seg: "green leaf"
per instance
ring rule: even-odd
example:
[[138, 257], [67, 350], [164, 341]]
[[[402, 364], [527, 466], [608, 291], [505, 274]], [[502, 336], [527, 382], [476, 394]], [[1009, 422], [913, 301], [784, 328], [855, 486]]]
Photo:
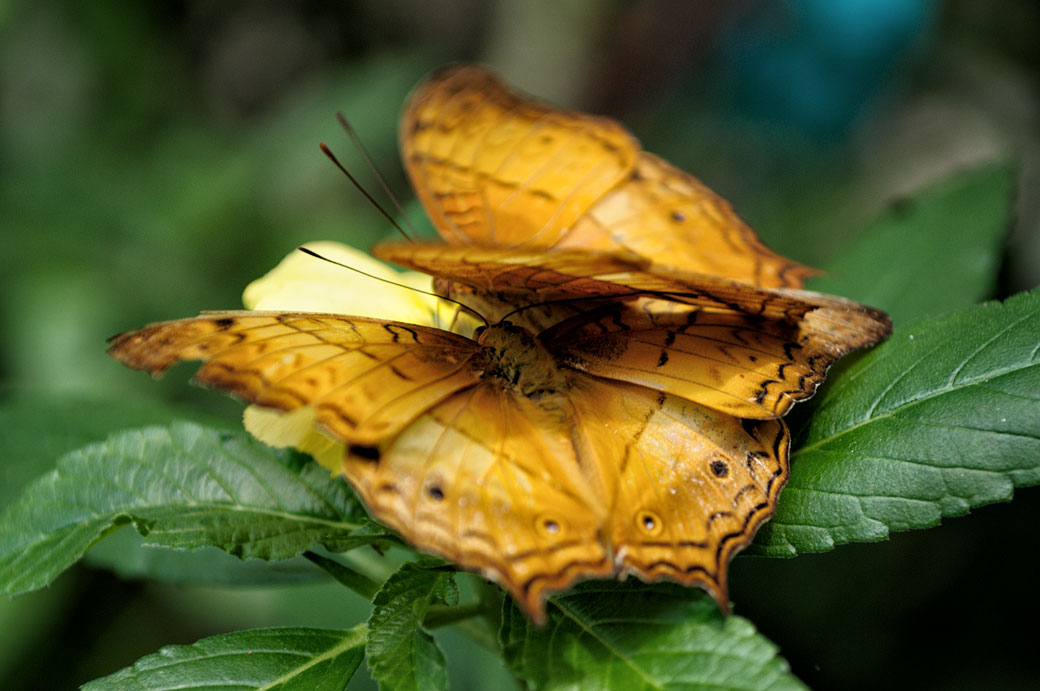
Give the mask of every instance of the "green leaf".
[[883, 540], [891, 531], [936, 526], [942, 517], [962, 515], [974, 507], [1011, 498], [1014, 487], [1040, 483], [1040, 289], [998, 302], [988, 303], [938, 319], [920, 321], [896, 330], [890, 340], [856, 363], [824, 393], [792, 459], [792, 474], [773, 519], [759, 533], [751, 551], [759, 554], [784, 555], [829, 549], [839, 543]]
[[416, 563], [407, 563], [387, 579], [373, 601], [374, 608], [367, 624], [370, 631], [366, 648], [368, 664], [374, 679], [385, 689], [443, 689], [447, 687], [447, 678], [443, 653], [433, 638], [422, 626], [422, 620], [432, 604], [455, 605], [458, 601], [458, 590], [451, 572], [426, 567], [427, 560]]
[[0, 483], [0, 505], [8, 505], [26, 484], [53, 467], [56, 460], [63, 455], [87, 444], [101, 440], [117, 430], [165, 423], [172, 419], [190, 419], [219, 427], [219, 421], [198, 411], [188, 411], [151, 400], [115, 401], [101, 398], [70, 396], [60, 397], [19, 395], [6, 398], [0, 409], [0, 437], [4, 444], [4, 482]]
[[323, 575], [302, 557], [274, 562], [267, 562], [255, 559], [243, 560], [215, 547], [208, 546], [188, 551], [161, 547], [147, 543], [143, 537], [130, 526], [124, 526], [95, 545], [84, 555], [84, 561], [92, 567], [109, 569], [125, 579], [147, 579], [179, 585], [255, 585], [312, 582], [323, 579]]
[[886, 310], [897, 325], [919, 317], [939, 314], [967, 307], [992, 295], [1013, 201], [1014, 175], [1010, 166], [999, 164], [972, 170], [947, 178], [892, 206], [834, 261], [828, 263], [825, 274], [808, 282], [812, 290], [841, 295]]
[[43, 587], [83, 555], [91, 545], [120, 526], [131, 523], [152, 544], [182, 549], [213, 545], [242, 558], [287, 559], [318, 543], [336, 552], [385, 536], [370, 524], [359, 503], [344, 483], [329, 476], [328, 472], [299, 454], [272, 450], [244, 434], [216, 431], [183, 422], [164, 428], [155, 427], [121, 433], [71, 453], [60, 460], [57, 469], [28, 487], [19, 500], [0, 515], [0, 591], [11, 595]]
[[507, 664], [515, 674], [535, 689], [789, 689], [804, 688], [789, 672], [786, 662], [776, 655], [776, 647], [758, 633], [748, 621], [736, 616], [722, 616], [713, 600], [701, 591], [667, 584], [654, 586], [633, 580], [623, 583], [601, 582], [585, 583], [552, 599], [549, 622], [544, 628], [535, 627], [509, 599], [505, 605], [501, 638]]
[[169, 646], [112, 675], [88, 683], [81, 687], [84, 691], [170, 691], [189, 688], [195, 691], [229, 691], [255, 689], [274, 691], [342, 691], [360, 664], [364, 654], [366, 628], [362, 625], [349, 630], [336, 630], [305, 628], [275, 628], [240, 631], [205, 638], [189, 646]]

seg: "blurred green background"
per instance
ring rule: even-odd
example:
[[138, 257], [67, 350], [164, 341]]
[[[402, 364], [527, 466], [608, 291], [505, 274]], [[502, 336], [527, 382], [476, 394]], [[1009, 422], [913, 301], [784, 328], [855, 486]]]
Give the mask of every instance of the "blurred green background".
[[[348, 115], [399, 197], [411, 198], [396, 156], [396, 117], [409, 88], [437, 65], [456, 60], [483, 61], [529, 92], [558, 103], [619, 117], [654, 151], [697, 175], [728, 199], [774, 248], [808, 264], [822, 265], [877, 213], [926, 182], [967, 166], [1003, 158], [1017, 165], [1019, 194], [995, 298], [1040, 284], [1040, 99], [1040, 6], [1033, 0], [739, 0], [726, 3], [686, 0], [372, 0], [280, 3], [0, 0], [0, 450], [0, 506], [8, 504], [26, 482], [52, 468], [59, 454], [120, 428], [186, 417], [237, 426], [240, 405], [185, 385], [184, 368], [157, 383], [106, 358], [104, 338], [147, 322], [240, 305], [241, 289], [302, 242], [329, 238], [363, 247], [389, 234], [387, 225], [317, 150], [323, 140], [364, 180], [372, 180], [334, 120], [336, 110]], [[932, 530], [788, 561], [741, 558], [734, 563], [731, 588], [736, 607], [778, 645], [797, 675], [814, 687], [867, 688], [890, 686], [1035, 688], [1035, 643], [1014, 629], [1040, 616], [1035, 590], [1037, 490], [1026, 490], [1012, 504], [990, 507]], [[162, 646], [239, 628], [293, 624], [349, 627], [366, 617], [365, 602], [323, 581], [242, 588], [159, 584], [80, 565], [43, 593], [0, 603], [0, 689], [64, 689], [113, 671]], [[503, 677], [493, 656], [461, 651], [462, 637], [444, 632], [454, 688], [486, 688]], [[268, 581], [268, 576], [235, 570], [232, 577]], [[121, 535], [116, 549], [134, 550], [132, 536]], [[280, 580], [306, 576], [288, 566]]]

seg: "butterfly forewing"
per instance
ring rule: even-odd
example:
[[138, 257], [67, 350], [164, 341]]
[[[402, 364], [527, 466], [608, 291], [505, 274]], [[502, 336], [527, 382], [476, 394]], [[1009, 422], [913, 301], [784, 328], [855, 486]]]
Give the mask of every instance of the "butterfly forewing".
[[740, 312], [707, 310], [683, 305], [663, 305], [661, 300], [647, 300], [632, 304], [616, 302], [561, 322], [543, 332], [542, 339], [560, 361], [590, 374], [636, 384], [675, 395], [739, 417], [762, 419], [780, 417], [796, 402], [811, 396], [836, 358], [851, 347], [847, 342], [814, 333], [806, 320], [794, 324], [764, 319]]
[[557, 109], [521, 97], [505, 88], [494, 75], [476, 66], [452, 66], [433, 75], [413, 93], [402, 117], [400, 139], [403, 161], [417, 195], [441, 236], [450, 243], [482, 242], [509, 246], [530, 243], [545, 247], [554, 245], [584, 211], [625, 176], [634, 164], [639, 147], [623, 128], [611, 120]]
[[692, 176], [645, 152], [621, 125], [609, 119], [557, 108], [513, 91], [488, 70], [472, 65], [454, 65], [436, 72], [416, 89], [402, 115], [400, 142], [404, 163], [417, 195], [441, 236], [450, 244], [520, 245], [632, 252], [652, 262], [698, 273], [722, 275], [761, 286], [798, 288], [811, 270], [769, 250], [724, 200]]
[[113, 338], [109, 353], [131, 367], [158, 374], [179, 360], [201, 360], [206, 362], [195, 377], [200, 382], [235, 394], [252, 403], [284, 411], [310, 406], [316, 410], [316, 420], [325, 430], [348, 443], [372, 445], [406, 426], [431, 405], [477, 382], [476, 344], [460, 336], [427, 327], [341, 315], [300, 313], [223, 312], [197, 318], [156, 324]]
[[435, 244], [384, 243], [372, 249], [381, 258], [489, 293], [520, 293], [528, 296], [528, 303], [544, 301], [582, 302], [593, 307], [595, 300], [629, 299], [646, 296], [716, 311], [739, 312], [760, 319], [795, 324], [807, 321], [806, 328], [817, 338], [836, 345], [843, 352], [873, 344], [887, 336], [891, 326], [887, 316], [878, 310], [838, 297], [800, 290], [762, 288], [719, 277], [654, 267], [632, 255], [575, 250], [558, 250], [551, 252], [484, 247], [457, 247]]

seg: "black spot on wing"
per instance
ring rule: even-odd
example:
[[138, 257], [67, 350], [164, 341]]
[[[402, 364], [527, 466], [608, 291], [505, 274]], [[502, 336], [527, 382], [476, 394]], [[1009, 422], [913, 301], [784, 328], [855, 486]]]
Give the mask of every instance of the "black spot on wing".
[[349, 445], [349, 453], [360, 458], [371, 461], [378, 461], [382, 457], [378, 447], [366, 445], [354, 444]]

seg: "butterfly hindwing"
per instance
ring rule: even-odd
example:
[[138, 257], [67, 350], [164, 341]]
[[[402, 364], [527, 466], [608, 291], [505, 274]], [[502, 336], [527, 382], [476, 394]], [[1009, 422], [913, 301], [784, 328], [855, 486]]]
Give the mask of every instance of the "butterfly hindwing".
[[286, 412], [308, 405], [314, 408], [317, 423], [329, 433], [352, 444], [372, 445], [407, 425], [433, 404], [479, 381], [474, 359], [478, 349], [474, 342], [451, 333], [417, 325], [333, 314], [237, 312], [211, 313], [197, 318], [156, 324], [112, 338], [109, 353], [131, 367], [159, 374], [177, 361], [201, 360], [205, 363], [195, 377], [201, 383], [236, 394], [246, 401]]
[[572, 392], [571, 403], [588, 431], [608, 425], [614, 436], [589, 438], [588, 444], [598, 448], [610, 469], [612, 505], [603, 534], [610, 541], [616, 570], [631, 572], [648, 581], [670, 580], [707, 589], [725, 611], [727, 607], [726, 569], [733, 554], [749, 543], [760, 525], [774, 513], [779, 494], [788, 477], [788, 431], [782, 420], [746, 421], [673, 396], [640, 387], [588, 378]]
[[486, 384], [458, 393], [430, 409], [401, 433], [367, 454], [350, 453], [344, 463], [344, 473], [376, 518], [399, 532], [409, 541], [469, 569], [477, 570], [506, 588], [536, 621], [544, 621], [544, 595], [547, 590], [561, 590], [578, 578], [612, 575], [614, 567], [598, 534], [607, 517], [607, 504], [582, 475], [566, 420], [555, 407], [540, 406], [495, 384]]
[[556, 247], [611, 251], [630, 251], [657, 264], [680, 268], [690, 272], [716, 275], [771, 288], [800, 288], [805, 277], [814, 271], [768, 249], [753, 230], [737, 216], [727, 202], [694, 177], [652, 154], [642, 152], [635, 167], [623, 182], [609, 192], [576, 221], [570, 232], [563, 237]]
[[544, 595], [567, 588], [578, 579], [612, 576], [627, 570], [650, 582], [664, 579], [703, 586], [726, 608], [726, 567], [731, 556], [750, 541], [759, 525], [771, 515], [787, 475], [787, 430], [781, 421], [743, 421], [664, 393], [574, 374], [566, 390], [534, 400], [491, 382], [463, 391], [435, 405], [396, 436], [363, 453], [352, 450], [343, 462], [344, 473], [376, 518], [396, 530], [410, 542], [487, 576], [507, 589], [536, 622], [544, 621]]

